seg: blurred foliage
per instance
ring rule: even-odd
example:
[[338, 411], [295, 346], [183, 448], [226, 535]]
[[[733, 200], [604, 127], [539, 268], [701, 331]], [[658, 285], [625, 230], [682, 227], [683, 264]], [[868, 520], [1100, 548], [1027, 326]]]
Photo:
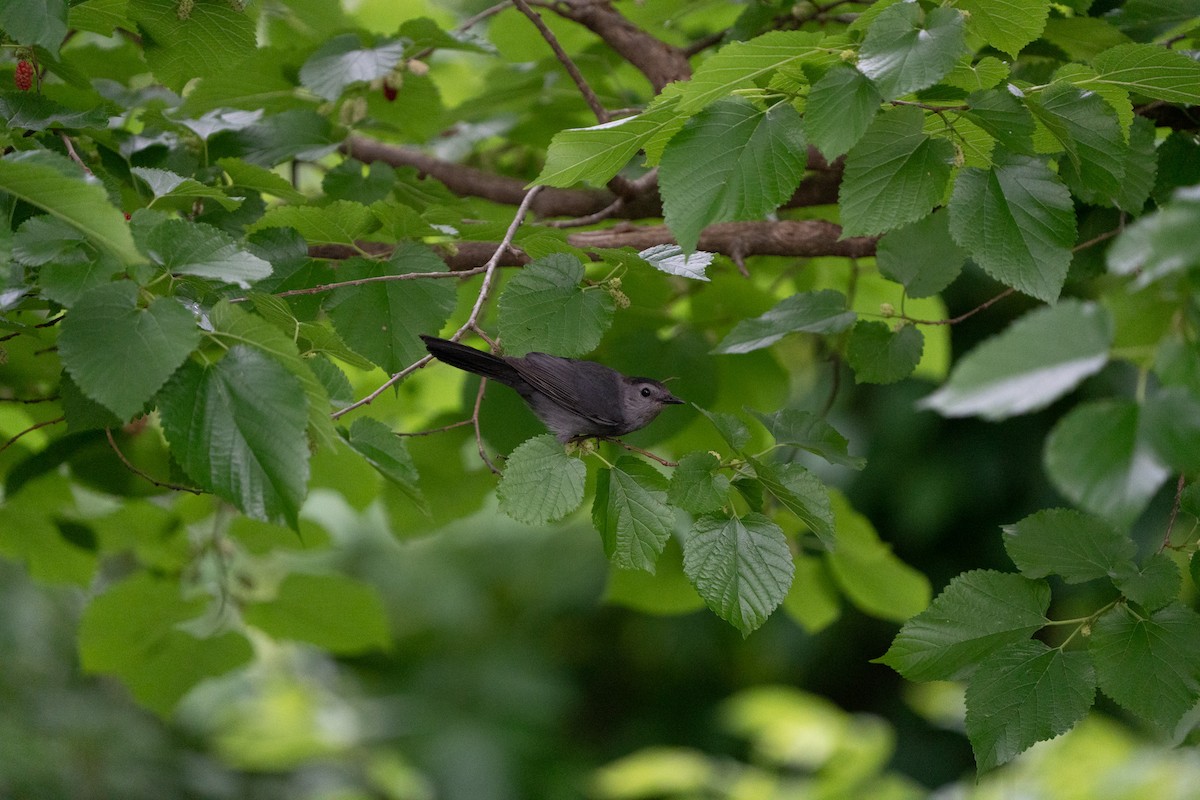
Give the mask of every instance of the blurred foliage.
[[[1200, 773], [1195, 744], [1197, 530], [1200, 496], [1186, 481], [1200, 471], [1200, 357], [1196, 346], [1197, 166], [1194, 8], [1172, 3], [987, 3], [619, 2], [622, 14], [670, 44], [695, 47], [696, 80], [662, 91], [584, 27], [538, 7], [606, 108], [638, 107], [651, 138], [629, 142], [630, 124], [600, 127], [529, 19], [486, 2], [282, 0], [13, 0], [0, 6], [1, 202], [9, 223], [0, 234], [0, 476], [0, 797], [516, 800], [520, 798], [1191, 798]], [[660, 166], [664, 218], [686, 246], [710, 223], [739, 219], [823, 220], [880, 239], [877, 259], [762, 257], [713, 257], [578, 246], [565, 229], [527, 223], [513, 239], [534, 265], [461, 280], [409, 280], [316, 290], [332, 281], [445, 270], [441, 255], [504, 236], [514, 206], [453, 193], [414, 166], [363, 165], [338, 151], [353, 132], [516, 181], [569, 186]], [[416, 334], [478, 324], [514, 347], [586, 355], [626, 372], [664, 377], [691, 403], [627, 439], [681, 461], [667, 472], [608, 443], [590, 455], [563, 454], [513, 392], [489, 391], [470, 426], [478, 382], [437, 367], [384, 392], [343, 427], [341, 413], [424, 354]], [[1004, 674], [993, 655], [1071, 653], [1071, 708], [997, 729], [979, 722], [1028, 707], [962, 682], [909, 683], [877, 660], [895, 639], [923, 658], [953, 619], [974, 634], [1024, 590], [1034, 611], [1002, 633], [1014, 641], [925, 665], [889, 660], [912, 679]], [[848, 161], [838, 205], [777, 209], [801, 179], [808, 142]], [[1151, 620], [1170, 652], [1133, 648], [1144, 668], [1127, 670], [1119, 627]], [[514, 490], [482, 466], [479, 450], [507, 454], [507, 475], [534, 476]], [[979, 607], [953, 604], [957, 589], [1012, 585]], [[1108, 642], [1095, 657], [1101, 695], [1076, 639]], [[1068, 504], [1089, 512], [1052, 518], [1042, 510]], [[351, 249], [343, 260], [312, 255], [331, 246]], [[381, 257], [362, 244], [405, 243]], [[567, 486], [540, 514], [530, 506]]]

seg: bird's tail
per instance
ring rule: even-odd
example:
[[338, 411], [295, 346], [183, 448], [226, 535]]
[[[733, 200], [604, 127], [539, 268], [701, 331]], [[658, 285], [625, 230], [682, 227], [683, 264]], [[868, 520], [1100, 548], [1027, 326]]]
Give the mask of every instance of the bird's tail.
[[489, 378], [511, 386], [521, 379], [517, 371], [500, 357], [448, 340], [426, 335], [421, 335], [428, 352], [440, 361], [462, 370]]

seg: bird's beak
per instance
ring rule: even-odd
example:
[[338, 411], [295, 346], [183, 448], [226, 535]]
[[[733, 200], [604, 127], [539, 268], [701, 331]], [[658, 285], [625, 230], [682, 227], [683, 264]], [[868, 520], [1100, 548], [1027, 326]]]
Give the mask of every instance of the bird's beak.
[[665, 404], [683, 404], [686, 402], [678, 398], [673, 395], [668, 393], [666, 397], [661, 400]]

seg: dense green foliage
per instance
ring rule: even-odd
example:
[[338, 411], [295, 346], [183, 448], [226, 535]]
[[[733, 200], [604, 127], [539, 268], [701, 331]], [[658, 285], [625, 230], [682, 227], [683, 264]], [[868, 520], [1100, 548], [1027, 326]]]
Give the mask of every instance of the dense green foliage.
[[[221, 703], [249, 690], [268, 703], [272, 674], [301, 674], [304, 657], [356, 658], [366, 676], [389, 646], [401, 659], [414, 631], [441, 631], [433, 601], [399, 602], [441, 592], [439, 557], [452, 561], [454, 529], [497, 534], [495, 552], [472, 545], [500, 571], [512, 522], [573, 532], [566, 556], [542, 545], [536, 590], [512, 597], [553, 623], [554, 566], [608, 557], [608, 601], [669, 618], [706, 607], [744, 636], [809, 639], [850, 616], [904, 624], [880, 661], [912, 682], [959, 681], [965, 688], [965, 728], [980, 774], [1080, 724], [1100, 701], [1173, 743], [1190, 741], [1200, 689], [1200, 616], [1194, 611], [1200, 460], [1200, 309], [1190, 285], [1200, 261], [1197, 21], [1185, 3], [759, 2], [365, 4], [351, 12], [332, 0], [12, 0], [0, 10], [3, 231], [0, 552], [42, 583], [86, 589], [76, 640], [82, 669], [116, 676], [145, 708], [191, 722], [232, 767], [281, 770], [337, 750], [336, 731], [255, 751], [221, 736], [254, 737], [253, 714]], [[418, 335], [478, 336], [509, 354], [549, 351], [664, 379], [688, 402], [623, 441], [559, 445], [509, 391], [431, 364]], [[825, 768], [771, 750], [761, 707], [793, 724], [862, 725], [819, 779], [828, 791], [906, 797], [918, 790], [884, 768], [892, 734], [882, 722], [850, 722], [812, 696], [760, 689], [731, 702], [726, 731], [763, 748], [782, 788], [788, 767]], [[946, 479], [953, 432], [921, 452], [912, 437], [935, 416], [993, 422], [992, 475], [1041, 463], [1047, 478], [1018, 502], [989, 502], [989, 486]], [[697, 753], [659, 753], [663, 761], [598, 776], [597, 794], [627, 797], [673, 757], [695, 783], [647, 784], [649, 794], [738, 793]], [[902, 559], [954, 509], [975, 503], [998, 511], [956, 561]], [[422, 781], [403, 764], [374, 765], [395, 778], [382, 796], [420, 796]], [[1034, 434], [1005, 437], [1015, 417], [1044, 420]], [[325, 685], [299, 716], [316, 726]], [[377, 565], [411, 558], [420, 565], [386, 576]]]

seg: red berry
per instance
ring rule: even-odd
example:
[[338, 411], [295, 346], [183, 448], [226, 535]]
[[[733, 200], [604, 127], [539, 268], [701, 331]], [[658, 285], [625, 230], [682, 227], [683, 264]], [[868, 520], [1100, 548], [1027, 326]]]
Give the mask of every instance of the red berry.
[[126, 221], [130, 221], [131, 219], [131, 213], [129, 212], [124, 212], [124, 217]]
[[20, 60], [17, 64], [14, 76], [15, 84], [20, 91], [28, 91], [33, 87], [34, 69], [32, 63], [27, 60]]
[[383, 94], [388, 102], [394, 102], [398, 94], [397, 88], [385, 81], [382, 88]]

